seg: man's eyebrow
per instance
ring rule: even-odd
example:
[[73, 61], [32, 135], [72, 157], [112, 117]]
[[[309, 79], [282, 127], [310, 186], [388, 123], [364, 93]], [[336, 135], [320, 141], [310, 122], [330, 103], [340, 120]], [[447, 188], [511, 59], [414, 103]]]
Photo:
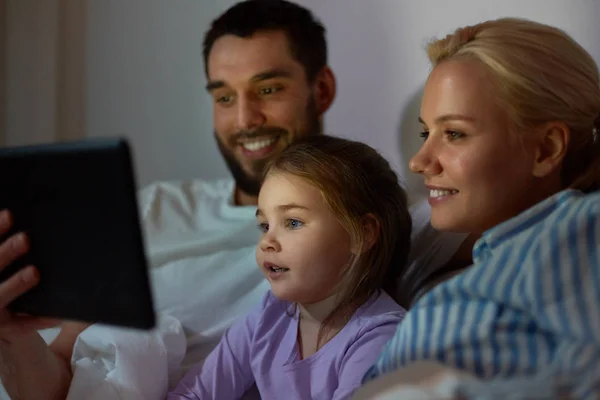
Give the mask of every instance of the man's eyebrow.
[[259, 73], [253, 76], [251, 79], [252, 82], [257, 82], [277, 78], [289, 78], [293, 75], [287, 70], [278, 68]]
[[[280, 211], [288, 211], [293, 209], [308, 210], [309, 210], [309, 208], [295, 203], [288, 203], [290, 204], [285, 204], [277, 206], [276, 208]], [[256, 213], [255, 214], [258, 218], [258, 216], [262, 216], [264, 215], [261, 209], [257, 209]]]
[[221, 80], [217, 81], [211, 81], [206, 85], [206, 89], [209, 93], [210, 92], [225, 86], [225, 82]]
[[[448, 114], [437, 117], [434, 122], [437, 124], [453, 120], [458, 120], [470, 122], [475, 122], [475, 118], [463, 115], [457, 114]], [[426, 125], [424, 121], [420, 116], [418, 119], [419, 123]]]
[[[275, 69], [269, 70], [256, 74], [249, 80], [252, 82], [258, 82], [276, 78], [288, 78], [292, 77], [292, 73], [287, 70], [279, 68]], [[206, 86], [206, 90], [210, 92], [217, 89], [221, 88], [225, 86], [225, 81], [221, 80], [215, 80], [209, 82]]]

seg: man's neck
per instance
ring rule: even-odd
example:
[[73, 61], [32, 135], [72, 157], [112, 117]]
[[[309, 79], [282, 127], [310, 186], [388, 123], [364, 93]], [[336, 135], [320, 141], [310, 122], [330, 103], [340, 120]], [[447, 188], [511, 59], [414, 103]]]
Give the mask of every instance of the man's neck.
[[237, 206], [248, 206], [257, 205], [258, 200], [258, 196], [249, 195], [241, 190], [236, 186], [234, 190], [234, 204]]

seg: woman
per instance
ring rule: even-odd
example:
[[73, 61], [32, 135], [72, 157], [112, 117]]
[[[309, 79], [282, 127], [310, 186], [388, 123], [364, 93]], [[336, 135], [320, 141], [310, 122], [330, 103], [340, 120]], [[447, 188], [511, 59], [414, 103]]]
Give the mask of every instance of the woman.
[[[473, 266], [435, 287], [416, 302], [374, 366], [368, 372], [364, 381], [375, 380], [363, 389], [362, 399], [374, 388], [425, 377], [429, 386], [439, 388], [440, 378], [455, 377], [459, 383], [444, 393], [449, 396], [472, 398], [483, 396], [506, 398], [511, 396], [588, 398], [600, 392], [600, 195], [600, 90], [598, 68], [591, 56], [565, 33], [553, 27], [519, 19], [500, 19], [461, 29], [429, 45], [428, 52], [433, 68], [425, 87], [421, 111], [423, 146], [410, 162], [411, 170], [422, 175], [430, 192], [431, 224], [439, 230], [465, 232], [479, 239], [473, 248]], [[459, 374], [448, 374], [448, 368], [478, 379], [461, 379]], [[427, 360], [436, 363], [424, 366]]]

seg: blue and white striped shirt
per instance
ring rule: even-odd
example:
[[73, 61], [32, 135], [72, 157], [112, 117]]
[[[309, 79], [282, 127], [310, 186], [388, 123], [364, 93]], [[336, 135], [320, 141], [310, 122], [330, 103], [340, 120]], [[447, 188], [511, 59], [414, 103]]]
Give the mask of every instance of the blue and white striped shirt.
[[474, 264], [462, 273], [439, 285], [423, 296], [405, 317], [394, 336], [385, 347], [378, 361], [366, 374], [364, 382], [418, 360], [432, 360], [471, 373], [480, 379], [476, 386], [465, 387], [463, 393], [473, 395], [498, 393], [498, 398], [518, 396], [519, 386], [526, 392], [522, 378], [528, 378], [532, 385], [552, 385], [555, 394], [568, 392], [569, 398], [587, 398], [600, 391], [600, 193], [586, 194], [569, 189], [552, 196], [517, 216], [485, 232], [473, 249]]

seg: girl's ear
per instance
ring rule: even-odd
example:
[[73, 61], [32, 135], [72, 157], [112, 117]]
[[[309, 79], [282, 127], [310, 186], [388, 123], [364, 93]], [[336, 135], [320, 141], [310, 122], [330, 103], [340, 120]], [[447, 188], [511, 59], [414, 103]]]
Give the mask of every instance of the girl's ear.
[[375, 244], [379, 238], [380, 232], [380, 224], [377, 218], [373, 214], [369, 213], [362, 217], [362, 226], [364, 237], [364, 241], [362, 251], [362, 253], [369, 251]]

